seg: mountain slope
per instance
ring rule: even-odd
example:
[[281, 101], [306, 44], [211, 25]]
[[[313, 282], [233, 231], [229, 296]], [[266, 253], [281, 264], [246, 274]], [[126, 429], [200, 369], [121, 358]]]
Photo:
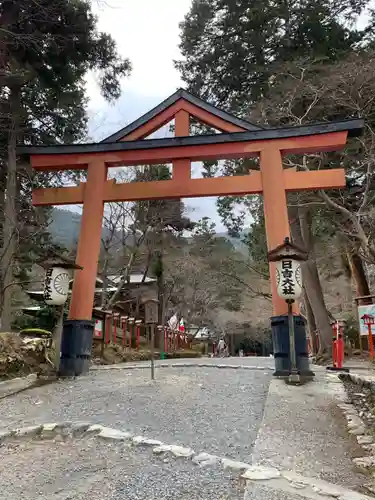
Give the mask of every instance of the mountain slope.
[[70, 250], [76, 247], [78, 241], [81, 218], [80, 214], [69, 210], [53, 208], [51, 222], [48, 229], [54, 241]]
[[[66, 209], [54, 208], [52, 212], [51, 222], [48, 229], [54, 241], [70, 250], [76, 247], [78, 241], [80, 228], [81, 214]], [[247, 253], [247, 247], [242, 242], [240, 238], [230, 238], [227, 233], [218, 233], [217, 236], [225, 238], [231, 242], [235, 249], [243, 253]], [[106, 231], [103, 227], [103, 236], [105, 236]], [[130, 239], [128, 244], [131, 244]]]

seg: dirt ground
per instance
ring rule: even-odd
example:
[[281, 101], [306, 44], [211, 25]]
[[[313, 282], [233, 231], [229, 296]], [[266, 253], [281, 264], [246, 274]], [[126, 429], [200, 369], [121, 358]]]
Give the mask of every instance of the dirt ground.
[[[103, 348], [102, 343], [94, 342], [92, 353], [92, 362], [95, 364], [114, 364], [126, 362], [145, 361], [151, 359], [151, 352], [147, 347], [143, 347], [139, 350], [133, 349], [124, 349], [119, 345], [109, 344]], [[165, 353], [165, 359], [192, 358], [200, 357], [200, 353], [195, 350], [186, 349], [173, 352], [174, 353]], [[155, 359], [160, 359], [160, 352], [155, 349]]]
[[31, 344], [25, 344], [22, 339], [17, 334], [9, 333], [0, 333], [0, 380], [26, 375], [33, 373], [43, 373], [52, 369], [52, 364], [50, 360], [53, 359], [53, 350], [46, 347], [46, 341], [42, 339], [37, 340]]

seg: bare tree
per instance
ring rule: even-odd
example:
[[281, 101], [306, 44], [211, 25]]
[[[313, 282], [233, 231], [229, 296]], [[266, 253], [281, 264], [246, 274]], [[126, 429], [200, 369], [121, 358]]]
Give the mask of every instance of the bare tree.
[[[104, 231], [102, 243], [102, 274], [110, 272], [121, 276], [114, 294], [105, 300], [105, 305], [110, 308], [116, 303], [124, 287], [130, 278], [130, 274], [135, 268], [142, 271], [144, 281], [149, 273], [153, 273], [158, 279], [160, 306], [160, 321], [164, 321], [165, 297], [162, 267], [165, 248], [169, 251], [175, 246], [180, 233], [189, 226], [190, 222], [183, 214], [184, 210], [183, 205], [179, 200], [154, 200], [150, 201], [126, 202], [109, 204], [104, 217]], [[154, 180], [156, 175], [169, 175], [166, 166], [160, 166], [142, 167], [138, 169], [120, 169], [115, 176], [116, 182], [140, 182]], [[159, 271], [155, 272], [151, 265], [159, 262]]]

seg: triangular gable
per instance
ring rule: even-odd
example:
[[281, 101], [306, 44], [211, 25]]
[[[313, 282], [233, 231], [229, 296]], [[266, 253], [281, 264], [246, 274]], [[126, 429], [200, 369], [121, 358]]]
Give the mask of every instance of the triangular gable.
[[157, 106], [124, 128], [101, 141], [103, 143], [107, 143], [142, 139], [148, 136], [172, 120], [178, 111], [183, 110], [201, 122], [206, 124], [223, 132], [231, 132], [252, 131], [261, 130], [262, 128], [247, 121], [239, 118], [216, 107], [193, 95], [183, 89], [180, 89]]

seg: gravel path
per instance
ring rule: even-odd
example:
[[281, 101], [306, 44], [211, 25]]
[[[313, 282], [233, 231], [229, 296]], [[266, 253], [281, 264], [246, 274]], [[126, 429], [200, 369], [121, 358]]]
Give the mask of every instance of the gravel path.
[[145, 370], [119, 370], [95, 371], [76, 380], [60, 382], [37, 388], [0, 401], [0, 428], [30, 425], [36, 423], [70, 420], [90, 421], [159, 439], [165, 442], [189, 446], [198, 451], [203, 451], [249, 462], [253, 446], [261, 420], [272, 372], [257, 370], [238, 370], [192, 367], [188, 368], [165, 368], [157, 371], [157, 379], [154, 383], [149, 380], [149, 373]]
[[242, 500], [244, 495], [243, 485], [226, 471], [200, 468], [185, 460], [163, 459], [157, 458], [144, 449], [132, 449], [123, 444], [115, 443], [108, 444], [93, 438], [63, 442], [37, 441], [8, 445], [0, 449], [0, 457], [2, 468], [0, 479], [1, 498], [9, 500], [147, 500], [155, 499], [162, 500], [230, 500]]

